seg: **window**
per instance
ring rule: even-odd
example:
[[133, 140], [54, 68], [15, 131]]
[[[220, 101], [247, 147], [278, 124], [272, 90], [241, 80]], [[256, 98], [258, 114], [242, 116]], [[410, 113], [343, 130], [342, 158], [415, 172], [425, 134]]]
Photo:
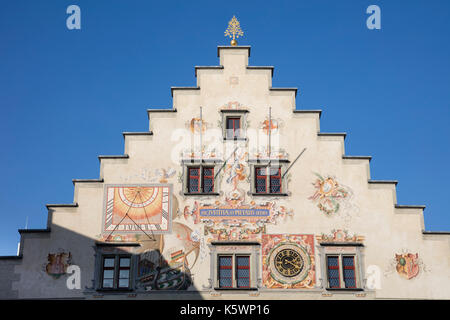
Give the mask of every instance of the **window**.
[[280, 193], [281, 191], [281, 168], [271, 168], [270, 183], [270, 193]]
[[229, 139], [234, 139], [241, 138], [240, 130], [241, 128], [241, 119], [242, 118], [233, 116], [234, 117], [227, 117], [226, 120], [226, 138]]
[[355, 262], [355, 255], [329, 255], [326, 257], [327, 269], [328, 287], [331, 289], [356, 289], [357, 287], [356, 273]]
[[249, 288], [250, 286], [250, 257], [248, 256], [237, 256], [236, 259], [236, 286], [239, 288]]
[[250, 288], [250, 255], [219, 255], [218, 258], [218, 284], [219, 288]]
[[204, 167], [202, 168], [203, 188], [203, 192], [205, 193], [209, 193], [214, 191], [214, 168], [210, 167]]
[[282, 192], [282, 181], [281, 168], [279, 167], [260, 166], [255, 168], [255, 190], [257, 194], [274, 194]]
[[232, 256], [220, 256], [218, 266], [219, 264], [219, 287], [224, 288], [231, 288], [233, 283], [232, 260]]
[[187, 182], [187, 193], [214, 193], [214, 167], [207, 167], [199, 166], [197, 167], [188, 167], [187, 170], [188, 175]]
[[102, 275], [101, 286], [104, 289], [128, 289], [130, 286], [130, 278], [131, 256], [120, 256], [116, 255], [114, 256], [103, 256], [101, 275]]
[[201, 192], [200, 189], [200, 167], [197, 167], [193, 168], [188, 168], [188, 192], [191, 193], [196, 193]]
[[352, 256], [344, 256], [343, 259], [343, 272], [345, 287], [348, 288], [356, 288], [355, 266], [354, 260], [356, 259]]
[[329, 287], [332, 288], [340, 288], [340, 286], [339, 257], [337, 256], [329, 256], [327, 257], [328, 275], [328, 279]]
[[224, 140], [246, 140], [247, 120], [247, 115], [249, 111], [242, 109], [222, 109], [221, 112], [221, 122], [222, 132]]

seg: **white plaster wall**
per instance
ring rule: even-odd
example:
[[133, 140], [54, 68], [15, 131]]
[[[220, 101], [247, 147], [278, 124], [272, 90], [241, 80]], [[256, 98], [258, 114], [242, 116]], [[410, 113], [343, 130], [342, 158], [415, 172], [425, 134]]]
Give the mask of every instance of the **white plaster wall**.
[[[248, 108], [249, 129], [254, 129], [268, 116], [268, 107], [272, 107], [272, 117], [282, 119], [283, 125], [280, 131], [280, 147], [287, 151], [292, 162], [302, 148], [307, 150], [290, 171], [289, 189], [291, 196], [277, 199], [278, 204], [294, 209], [294, 216], [276, 225], [267, 225], [267, 233], [320, 234], [330, 234], [332, 229], [347, 229], [349, 233], [364, 236], [364, 266], [375, 265], [381, 269], [381, 288], [375, 292], [368, 291], [362, 298], [450, 298], [450, 249], [448, 236], [428, 236], [422, 234], [423, 218], [421, 209], [396, 209], [395, 186], [391, 184], [369, 185], [367, 181], [370, 177], [368, 160], [344, 160], [344, 137], [319, 137], [319, 117], [317, 113], [294, 114], [295, 98], [293, 91], [268, 91], [271, 84], [271, 70], [248, 70], [248, 50], [244, 49], [220, 49], [220, 63], [225, 69], [211, 70], [198, 70], [197, 79], [200, 90], [174, 90], [173, 103], [176, 113], [150, 113], [149, 127], [154, 136], [126, 136], [124, 153], [129, 155], [129, 159], [101, 159], [100, 178], [104, 179], [104, 183], [75, 183], [74, 202], [79, 204], [77, 208], [55, 208], [50, 217], [51, 234], [23, 235], [23, 262], [15, 268], [15, 272], [20, 274], [20, 281], [14, 283], [14, 289], [18, 290], [20, 298], [67, 297], [84, 297], [83, 288], [92, 286], [94, 272], [94, 241], [101, 231], [105, 184], [139, 184], [149, 182], [149, 174], [156, 169], [174, 167], [178, 173], [168, 181], [174, 186], [174, 201], [181, 212], [186, 205], [192, 206], [195, 199], [181, 196], [182, 186], [177, 177], [182, 171], [180, 163], [171, 161], [174, 148], [181, 143], [193, 141], [191, 135], [173, 135], [177, 129], [186, 129], [186, 123], [194, 117], [198, 117], [201, 105], [204, 120], [215, 130], [221, 117], [219, 108], [229, 102], [236, 101]], [[335, 177], [339, 182], [353, 190], [352, 208], [346, 210], [350, 218], [344, 219], [342, 215], [326, 216], [308, 197], [314, 194], [314, 172]], [[61, 248], [72, 253], [73, 263], [79, 265], [82, 271], [82, 290], [68, 290], [65, 285], [65, 278], [54, 280], [43, 272], [47, 254], [57, 250]], [[293, 291], [264, 291], [259, 294], [249, 293], [211, 295], [207, 290], [202, 294], [209, 299], [237, 299], [268, 298], [296, 299], [307, 298], [342, 299], [358, 297], [354, 293], [324, 294], [322, 289]], [[402, 279], [394, 270], [387, 276], [383, 274], [396, 253], [400, 253], [402, 249], [407, 249], [412, 253], [418, 253], [427, 269], [411, 280]], [[210, 277], [209, 253], [205, 251], [204, 256], [192, 269], [196, 289], [200, 290], [207, 285]], [[193, 225], [192, 220], [186, 220], [180, 215], [176, 220], [203, 234], [202, 224]], [[317, 277], [320, 277], [319, 253], [316, 247]], [[239, 77], [239, 84], [230, 86], [229, 77]], [[273, 199], [257, 197], [256, 202]]]

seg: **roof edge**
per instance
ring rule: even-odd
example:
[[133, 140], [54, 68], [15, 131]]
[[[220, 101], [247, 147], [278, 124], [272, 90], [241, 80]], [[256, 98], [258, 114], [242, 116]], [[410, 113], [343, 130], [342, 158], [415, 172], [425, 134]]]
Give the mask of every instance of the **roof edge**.
[[78, 203], [71, 203], [69, 204], [46, 204], [47, 210], [48, 208], [59, 207], [78, 207]]
[[73, 184], [78, 183], [103, 183], [104, 181], [104, 179], [72, 179]]
[[396, 203], [395, 208], [400, 209], [423, 209], [423, 210], [427, 207], [424, 205], [401, 205], [397, 204]]
[[398, 181], [396, 180], [368, 180], [368, 183], [371, 184], [393, 184], [397, 185], [398, 183]]
[[318, 113], [319, 115], [319, 119], [321, 118], [322, 110], [318, 109], [319, 110], [304, 110], [297, 109], [293, 110], [293, 113], [305, 114]]
[[18, 229], [18, 231], [20, 234], [25, 233], [47, 233], [51, 232], [50, 228], [45, 228], [47, 229]]

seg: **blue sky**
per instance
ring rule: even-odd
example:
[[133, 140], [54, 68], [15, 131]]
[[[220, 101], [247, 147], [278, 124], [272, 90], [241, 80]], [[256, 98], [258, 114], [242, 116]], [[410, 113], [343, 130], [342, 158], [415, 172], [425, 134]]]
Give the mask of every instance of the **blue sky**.
[[[0, 188], [0, 255], [15, 255], [19, 236], [16, 229], [24, 228], [27, 215], [29, 228], [45, 228], [47, 216], [46, 203], [71, 203], [73, 199], [72, 178], [99, 178], [98, 154], [123, 154], [122, 131], [144, 131], [148, 129], [146, 108], [172, 106], [170, 86], [195, 86], [194, 65], [217, 65], [216, 46], [230, 43], [223, 35], [230, 17], [237, 15], [245, 34], [238, 44], [252, 46], [250, 65], [275, 65], [273, 86], [298, 86], [297, 109], [322, 109], [321, 130], [325, 132], [347, 132], [346, 153], [350, 155], [372, 155], [371, 174], [373, 179], [398, 179], [397, 194], [398, 204], [425, 204], [425, 229], [436, 231], [450, 230], [450, 215], [447, 183], [450, 179], [448, 162], [450, 152], [450, 1], [359, 0], [271, 1], [176, 1], [98, 0], [44, 1], [0, 0], [0, 132], [2, 139], [0, 166], [3, 170]], [[374, 3], [381, 8], [382, 30], [368, 30], [366, 8]], [[81, 7], [81, 30], [68, 30], [66, 9], [71, 3]]]

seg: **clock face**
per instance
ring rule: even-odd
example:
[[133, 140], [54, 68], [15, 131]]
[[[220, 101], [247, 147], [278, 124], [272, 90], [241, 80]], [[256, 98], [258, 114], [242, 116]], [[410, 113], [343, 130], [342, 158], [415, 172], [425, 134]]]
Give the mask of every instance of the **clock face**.
[[277, 271], [281, 274], [286, 277], [294, 277], [298, 275], [302, 271], [304, 264], [303, 259], [297, 251], [292, 249], [283, 249], [276, 254], [275, 258], [275, 267]]
[[292, 242], [285, 242], [274, 247], [270, 252], [267, 260], [271, 276], [278, 282], [286, 284], [294, 284], [304, 280], [307, 276], [311, 268], [311, 260], [305, 249], [297, 244]]

